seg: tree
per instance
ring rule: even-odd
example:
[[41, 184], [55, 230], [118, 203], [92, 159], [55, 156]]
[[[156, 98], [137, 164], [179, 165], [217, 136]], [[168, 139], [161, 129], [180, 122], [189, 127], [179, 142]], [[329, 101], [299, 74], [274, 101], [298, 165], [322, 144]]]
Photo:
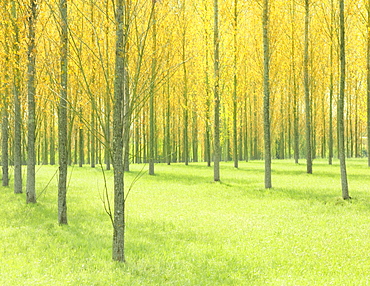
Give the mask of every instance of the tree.
[[156, 23], [155, 6], [156, 0], [152, 0], [152, 14], [153, 12], [152, 21], [152, 39], [153, 43], [152, 52], [152, 61], [151, 78], [150, 87], [149, 110], [150, 108], [149, 114], [150, 118], [149, 119], [150, 128], [149, 137], [149, 175], [154, 175], [155, 147], [155, 127], [154, 102], [156, 83], [156, 74], [157, 58], [156, 60], [157, 41], [156, 36], [157, 38]]
[[269, 39], [269, 2], [268, 0], [264, 0], [263, 5], [263, 14], [262, 18], [263, 30], [263, 44], [264, 66], [263, 79], [264, 99], [263, 103], [264, 125], [264, 146], [265, 168], [265, 188], [272, 188], [271, 175], [271, 151], [270, 128], [270, 74], [270, 62]]
[[344, 0], [339, 0], [340, 36], [340, 91], [338, 103], [338, 120], [339, 150], [338, 149], [339, 155], [341, 175], [342, 195], [343, 199], [346, 200], [350, 199], [348, 187], [347, 174], [346, 166], [345, 149], [344, 126], [344, 110], [345, 88], [346, 64], [345, 41], [345, 31], [344, 8]]
[[331, 14], [330, 12], [331, 18], [329, 30], [330, 42], [330, 80], [329, 101], [329, 156], [328, 160], [329, 165], [332, 165], [333, 153], [333, 106], [334, 86], [334, 82], [333, 78], [334, 76], [333, 65], [334, 37], [334, 0], [331, 0]]
[[[2, 98], [2, 129], [1, 133], [2, 139], [2, 163], [1, 161], [2, 169], [2, 186], [9, 186], [9, 153], [8, 155], [9, 147], [9, 114], [8, 110], [9, 106], [9, 98], [10, 92], [9, 87], [10, 77], [9, 73], [10, 61], [9, 33], [9, 28], [8, 19], [4, 18], [3, 21], [3, 25], [5, 34], [4, 45], [3, 43], [5, 54], [4, 76], [5, 82], [5, 87], [4, 94]], [[4, 1], [3, 4], [4, 12], [7, 9], [8, 1]]]
[[20, 85], [21, 84], [20, 61], [20, 42], [18, 22], [17, 8], [16, 1], [12, 0], [11, 2], [12, 6], [11, 8], [12, 20], [13, 31], [14, 35], [13, 44], [13, 51], [15, 59], [13, 74], [13, 82], [14, 104], [14, 141], [13, 145], [14, 147], [14, 193], [22, 193], [22, 160], [21, 137], [21, 121], [22, 123], [21, 114]]
[[297, 86], [296, 77], [296, 64], [295, 53], [296, 45], [295, 32], [296, 28], [295, 25], [295, 21], [296, 9], [295, 0], [292, 0], [291, 15], [292, 13], [291, 26], [292, 24], [291, 31], [291, 48], [292, 68], [293, 94], [293, 134], [294, 132], [293, 139], [294, 159], [296, 164], [298, 164], [299, 160], [299, 106]]
[[59, 169], [58, 196], [58, 224], [67, 224], [67, 204], [66, 200], [67, 188], [67, 178], [68, 156], [68, 150], [67, 146], [68, 142], [67, 125], [68, 125], [67, 118], [68, 82], [68, 11], [67, 0], [60, 0], [59, 5], [61, 16], [61, 45], [60, 56], [61, 54], [60, 63], [61, 72], [60, 79], [60, 96], [59, 105], [58, 128]]
[[35, 176], [35, 166], [36, 162], [35, 151], [35, 141], [36, 137], [35, 135], [36, 123], [35, 108], [36, 110], [35, 102], [35, 98], [36, 88], [35, 84], [36, 76], [36, 45], [35, 41], [36, 39], [35, 35], [37, 12], [37, 0], [30, 0], [30, 9], [28, 19], [29, 30], [28, 41], [28, 149], [27, 172], [27, 184], [26, 189], [27, 199], [27, 203], [36, 203]]
[[116, 43], [115, 66], [114, 89], [113, 116], [113, 160], [112, 160], [114, 171], [114, 206], [113, 229], [113, 246], [112, 257], [114, 261], [125, 262], [124, 248], [125, 212], [124, 187], [124, 177], [123, 154], [124, 143], [123, 134], [123, 119], [125, 70], [125, 46], [124, 15], [125, 7], [124, 0], [116, 0], [116, 11], [115, 15], [116, 19]]
[[305, 0], [305, 25], [304, 48], [304, 79], [305, 101], [305, 105], [306, 127], [306, 153], [307, 169], [307, 173], [312, 174], [312, 156], [311, 135], [311, 119], [310, 96], [310, 90], [309, 73], [308, 69], [309, 59], [309, 22], [310, 16], [309, 11], [310, 5], [310, 0]]
[[234, 0], [234, 33], [233, 37], [234, 43], [234, 65], [233, 70], [234, 68], [233, 83], [233, 155], [234, 167], [238, 169], [238, 141], [237, 120], [237, 112], [238, 108], [237, 99], [237, 46], [238, 21], [238, 7], [237, 5], [238, 1]]
[[219, 93], [220, 77], [219, 60], [220, 62], [219, 49], [220, 42], [219, 37], [219, 13], [218, 0], [214, 0], [214, 181], [220, 181], [220, 160], [221, 156], [220, 139], [220, 98]]

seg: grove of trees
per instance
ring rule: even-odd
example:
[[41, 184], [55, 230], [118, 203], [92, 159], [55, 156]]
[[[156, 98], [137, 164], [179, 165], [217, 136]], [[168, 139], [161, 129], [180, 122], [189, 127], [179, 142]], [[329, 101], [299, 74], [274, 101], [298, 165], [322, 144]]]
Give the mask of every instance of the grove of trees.
[[[191, 0], [100, 0], [2, 0], [0, 22], [0, 85], [3, 187], [9, 185], [9, 175], [14, 181], [14, 193], [22, 193], [22, 165], [27, 164], [27, 202], [36, 203], [35, 164], [59, 164], [58, 217], [59, 224], [67, 224], [67, 165], [103, 164], [108, 171], [113, 163], [115, 182], [115, 209], [112, 219], [114, 230], [114, 260], [124, 261], [123, 243], [124, 227], [124, 173], [131, 163], [149, 163], [149, 174], [155, 174], [155, 163], [195, 162], [202, 161], [209, 166], [214, 162], [214, 181], [221, 180], [219, 161], [233, 161], [236, 169], [240, 161], [265, 159], [265, 188], [271, 188], [271, 159], [294, 158], [295, 163], [306, 158], [308, 174], [314, 172], [314, 158], [327, 158], [330, 165], [334, 157], [340, 158], [344, 200], [349, 198], [344, 158], [368, 156], [370, 106], [370, 0], [251, 0], [245, 1]], [[9, 165], [14, 167], [14, 174], [9, 174]]]

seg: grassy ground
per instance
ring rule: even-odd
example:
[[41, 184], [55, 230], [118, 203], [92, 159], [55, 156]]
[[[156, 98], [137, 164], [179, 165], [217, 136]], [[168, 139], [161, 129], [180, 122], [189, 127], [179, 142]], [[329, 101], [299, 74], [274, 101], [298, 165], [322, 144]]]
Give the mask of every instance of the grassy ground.
[[[170, 166], [160, 164], [156, 166], [157, 176], [144, 175], [132, 188], [127, 203], [126, 264], [111, 262], [112, 228], [101, 199], [104, 185], [101, 169], [81, 168], [76, 167], [68, 169], [71, 176], [68, 195], [69, 226], [57, 225], [57, 181], [54, 175], [57, 167], [43, 166], [38, 171], [37, 189], [39, 196], [37, 205], [25, 205], [25, 194], [14, 195], [11, 188], [0, 187], [0, 285], [368, 285], [370, 278], [370, 171], [365, 160], [349, 160], [348, 166], [350, 193], [353, 199], [348, 202], [340, 199], [341, 192], [338, 163], [330, 167], [323, 161], [315, 160], [313, 175], [305, 174], [305, 164], [296, 165], [291, 161], [273, 161], [273, 189], [265, 191], [263, 181], [263, 161], [242, 163], [237, 171], [229, 163], [222, 164], [221, 183], [212, 183], [213, 171], [202, 163], [188, 166], [177, 164]], [[144, 166], [133, 164], [131, 172], [127, 174], [127, 186], [133, 181]], [[106, 172], [108, 187], [111, 191], [112, 172]]]

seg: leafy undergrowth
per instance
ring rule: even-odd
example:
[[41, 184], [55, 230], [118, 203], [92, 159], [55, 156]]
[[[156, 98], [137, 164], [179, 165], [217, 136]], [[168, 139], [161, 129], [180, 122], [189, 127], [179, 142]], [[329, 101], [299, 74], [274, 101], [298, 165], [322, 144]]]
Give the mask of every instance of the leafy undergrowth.
[[[68, 226], [58, 226], [57, 221], [57, 180], [54, 176], [57, 166], [42, 166], [37, 173], [38, 204], [26, 205], [25, 194], [14, 195], [11, 188], [0, 187], [0, 285], [367, 285], [370, 278], [370, 172], [365, 160], [348, 160], [348, 170], [351, 201], [342, 201], [338, 162], [332, 166], [321, 160], [314, 161], [314, 175], [305, 174], [305, 164], [296, 165], [291, 161], [273, 161], [273, 189], [265, 191], [263, 181], [263, 161], [240, 163], [240, 169], [234, 169], [231, 163], [222, 163], [221, 183], [212, 183], [213, 171], [202, 163], [165, 165], [156, 165], [156, 176], [149, 176], [144, 174], [132, 188], [127, 200], [126, 264], [111, 262], [112, 226], [103, 206], [104, 182], [101, 168], [71, 167], [68, 195]], [[132, 171], [126, 174], [127, 189], [143, 169], [143, 165], [131, 165]], [[112, 171], [105, 172], [110, 197], [112, 200]]]

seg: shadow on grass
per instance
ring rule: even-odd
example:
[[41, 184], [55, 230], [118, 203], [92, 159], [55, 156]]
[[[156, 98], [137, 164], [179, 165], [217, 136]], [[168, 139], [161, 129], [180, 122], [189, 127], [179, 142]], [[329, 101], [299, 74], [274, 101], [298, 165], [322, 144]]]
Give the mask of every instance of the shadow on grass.
[[[176, 225], [171, 222], [148, 220], [144, 221], [136, 221], [131, 223], [127, 230], [127, 234], [129, 238], [126, 243], [128, 260], [131, 265], [135, 275], [144, 276], [148, 279], [148, 275], [152, 275], [156, 283], [162, 284], [166, 281], [177, 281], [178, 285], [192, 283], [189, 285], [212, 285], [236, 285], [241, 282], [247, 283], [252, 281], [256, 278], [252, 275], [253, 265], [249, 265], [244, 258], [237, 252], [232, 252], [228, 251], [223, 247], [223, 243], [215, 233], [206, 233], [199, 231], [197, 232], [181, 225]], [[234, 273], [238, 273], [237, 277], [242, 277], [245, 281], [241, 281], [232, 278]], [[152, 261], [157, 261], [157, 264], [149, 263]]]

